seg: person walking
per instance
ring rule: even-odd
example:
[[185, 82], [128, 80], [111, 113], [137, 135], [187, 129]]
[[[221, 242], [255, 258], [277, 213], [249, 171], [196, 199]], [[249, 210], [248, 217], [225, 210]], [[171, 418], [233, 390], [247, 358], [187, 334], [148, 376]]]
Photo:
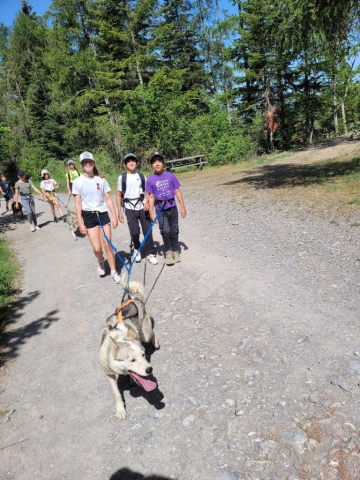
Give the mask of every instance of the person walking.
[[180, 190], [181, 183], [173, 173], [164, 170], [165, 166], [163, 154], [157, 151], [151, 154], [149, 160], [154, 172], [148, 179], [146, 185], [146, 191], [149, 195], [149, 208], [151, 219], [154, 220], [157, 212], [160, 231], [164, 242], [166, 264], [171, 265], [181, 261], [180, 250], [178, 239], [179, 232], [178, 221], [178, 211], [175, 199], [176, 197], [180, 205], [180, 211], [182, 218], [186, 218], [186, 210], [182, 194]]
[[72, 187], [74, 180], [80, 176], [80, 173], [76, 167], [73, 160], [70, 159], [67, 163], [68, 170], [66, 174], [66, 179], [69, 198], [72, 192]]
[[121, 223], [124, 223], [124, 216], [122, 210], [123, 205], [134, 250], [131, 258], [137, 262], [141, 262], [141, 252], [139, 252], [140, 242], [140, 224], [144, 238], [147, 235], [144, 245], [145, 254], [149, 262], [154, 265], [158, 264], [152, 234], [150, 230], [151, 224], [149, 213], [149, 202], [145, 198], [145, 194], [146, 176], [137, 172], [138, 162], [136, 155], [132, 153], [127, 153], [124, 158], [124, 165], [126, 172], [118, 177], [116, 199], [118, 214], [118, 218]]
[[47, 198], [52, 214], [54, 218], [54, 222], [58, 223], [58, 219], [55, 213], [55, 206], [59, 211], [61, 218], [64, 215], [58, 200], [56, 197], [55, 191], [60, 185], [54, 179], [50, 178], [50, 173], [45, 169], [41, 170], [42, 180], [40, 187], [42, 191], [45, 198]]
[[31, 191], [32, 189], [37, 192], [40, 196], [41, 200], [43, 200], [43, 194], [36, 187], [31, 180], [27, 180], [24, 171], [20, 170], [17, 172], [18, 180], [15, 184], [15, 195], [14, 199], [15, 203], [15, 207], [18, 208], [19, 201], [26, 211], [28, 220], [30, 224], [30, 230], [33, 232], [40, 229], [37, 223], [34, 198]]
[[2, 174], [0, 178], [1, 178], [0, 185], [0, 192], [4, 197], [6, 204], [6, 211], [9, 211], [9, 201], [13, 202], [13, 191], [12, 182], [8, 180], [4, 174]]
[[[116, 228], [118, 224], [117, 218], [113, 202], [110, 193], [110, 186], [105, 178], [100, 177], [92, 153], [86, 151], [80, 154], [80, 162], [84, 173], [74, 180], [72, 187], [72, 193], [75, 198], [76, 213], [80, 232], [84, 235], [88, 235], [94, 254], [98, 261], [97, 273], [101, 276], [105, 276], [105, 270], [103, 248], [104, 247], [112, 278], [116, 283], [120, 283], [120, 277], [116, 271], [115, 262], [115, 255], [113, 250], [104, 237], [103, 228], [107, 237], [111, 240], [111, 227]], [[111, 210], [112, 220], [111, 221], [107, 210]]]

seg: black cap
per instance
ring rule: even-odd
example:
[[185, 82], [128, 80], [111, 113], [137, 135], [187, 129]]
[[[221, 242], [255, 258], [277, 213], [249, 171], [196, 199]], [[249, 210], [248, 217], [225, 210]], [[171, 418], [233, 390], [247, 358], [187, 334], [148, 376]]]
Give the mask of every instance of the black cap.
[[17, 175], [20, 176], [24, 176], [25, 174], [25, 172], [21, 170], [18, 170]]
[[130, 153], [127, 153], [124, 157], [123, 161], [125, 164], [132, 159], [134, 159], [138, 164], [138, 159], [136, 155], [132, 153], [128, 152]]
[[157, 151], [156, 151], [152, 153], [149, 158], [150, 164], [151, 164], [156, 160], [154, 160], [156, 157], [160, 157], [164, 163], [164, 158], [162, 153]]

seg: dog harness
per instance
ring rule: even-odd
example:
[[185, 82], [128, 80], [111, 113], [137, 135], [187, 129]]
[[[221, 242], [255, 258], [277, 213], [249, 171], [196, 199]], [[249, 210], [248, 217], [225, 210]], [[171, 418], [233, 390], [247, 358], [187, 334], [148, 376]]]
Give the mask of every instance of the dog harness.
[[118, 322], [122, 322], [123, 320], [122, 309], [128, 305], [134, 302], [132, 301], [134, 300], [130, 299], [128, 301], [122, 304], [121, 302], [117, 307], [118, 312], [117, 315]]

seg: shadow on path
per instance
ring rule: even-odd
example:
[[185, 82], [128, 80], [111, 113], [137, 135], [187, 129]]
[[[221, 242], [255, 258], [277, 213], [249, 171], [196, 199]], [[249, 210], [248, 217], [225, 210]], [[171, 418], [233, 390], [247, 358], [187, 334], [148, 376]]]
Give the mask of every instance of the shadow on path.
[[129, 469], [125, 467], [126, 468], [122, 468], [113, 474], [111, 476], [109, 480], [171, 480], [169, 479], [171, 478], [158, 475], [154, 474], [156, 475], [145, 476], [140, 473], [132, 471]]
[[[23, 317], [23, 309], [40, 295], [40, 291], [34, 291], [25, 296], [21, 297], [15, 301], [6, 309], [0, 309], [0, 340], [1, 346], [0, 367], [6, 360], [16, 358], [22, 345], [28, 342], [30, 338], [40, 334], [59, 318], [56, 314], [59, 313], [57, 309], [50, 311], [44, 316], [20, 327], [16, 329], [16, 321]], [[14, 294], [19, 293], [14, 290]], [[12, 330], [11, 326], [15, 326]]]
[[245, 175], [241, 178], [220, 184], [226, 186], [246, 184], [250, 185], [256, 189], [292, 188], [298, 186], [309, 186], [315, 184], [322, 184], [336, 177], [356, 173], [360, 173], [360, 156], [350, 160], [341, 162], [335, 161], [324, 162], [304, 165], [298, 164], [277, 164], [267, 165], [260, 167], [255, 170], [250, 170], [243, 173]]

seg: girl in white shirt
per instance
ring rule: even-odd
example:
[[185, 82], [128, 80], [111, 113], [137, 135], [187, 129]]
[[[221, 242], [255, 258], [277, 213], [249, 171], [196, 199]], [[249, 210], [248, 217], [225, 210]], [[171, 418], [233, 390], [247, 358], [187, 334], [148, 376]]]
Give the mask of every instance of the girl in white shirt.
[[[97, 273], [101, 276], [105, 276], [105, 271], [103, 249], [103, 245], [105, 250], [107, 259], [111, 272], [111, 276], [116, 283], [120, 283], [120, 278], [115, 267], [115, 255], [113, 250], [104, 237], [101, 225], [103, 226], [106, 235], [111, 242], [111, 227], [116, 228], [118, 224], [117, 218], [112, 200], [110, 194], [110, 187], [106, 179], [100, 177], [96, 168], [93, 154], [89, 152], [83, 152], [80, 156], [80, 162], [84, 173], [73, 181], [72, 192], [75, 198], [75, 204], [79, 230], [84, 235], [88, 235], [91, 244], [95, 255], [99, 263], [97, 269]], [[110, 209], [112, 216], [111, 221], [107, 210]]]
[[63, 217], [63, 213], [55, 194], [55, 190], [60, 186], [55, 180], [51, 178], [50, 173], [45, 169], [41, 170], [42, 180], [40, 187], [44, 195], [47, 199], [53, 216], [56, 223], [58, 222], [55, 212], [55, 205], [59, 212], [61, 217]]

